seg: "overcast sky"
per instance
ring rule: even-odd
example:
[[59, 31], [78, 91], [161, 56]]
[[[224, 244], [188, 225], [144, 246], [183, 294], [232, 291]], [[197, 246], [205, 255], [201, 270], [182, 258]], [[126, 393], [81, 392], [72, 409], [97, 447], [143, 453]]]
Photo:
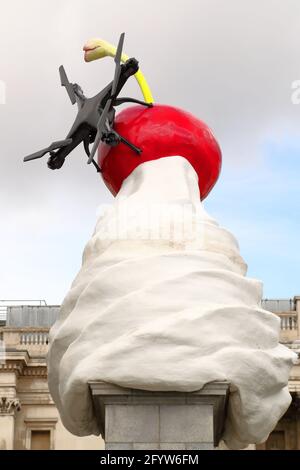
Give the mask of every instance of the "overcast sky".
[[[212, 128], [223, 152], [223, 171], [218, 183], [206, 201], [206, 210], [238, 238], [242, 254], [249, 266], [249, 275], [264, 281], [264, 296], [270, 298], [291, 297], [300, 293], [299, 207], [300, 193], [300, 106], [291, 103], [292, 82], [300, 78], [300, 0], [133, 0], [0, 0], [0, 78], [6, 85], [6, 104], [0, 105], [0, 121], [1, 163], [0, 178], [1, 244], [0, 299], [45, 299], [50, 303], [60, 303], [80, 266], [82, 250], [94, 228], [98, 204], [112, 201], [112, 197], [92, 167], [87, 165], [82, 148], [74, 152], [61, 170], [53, 172], [47, 169], [46, 158], [23, 165], [24, 156], [66, 136], [76, 112], [59, 83], [58, 66], [64, 64], [70, 79], [81, 84], [87, 94], [94, 94], [112, 78], [113, 62], [110, 58], [86, 64], [83, 60], [82, 46], [90, 37], [100, 37], [115, 44], [121, 32], [126, 31], [125, 53], [138, 58], [157, 102], [179, 106], [195, 114]], [[136, 83], [133, 79], [126, 89], [132, 96], [141, 97]]]

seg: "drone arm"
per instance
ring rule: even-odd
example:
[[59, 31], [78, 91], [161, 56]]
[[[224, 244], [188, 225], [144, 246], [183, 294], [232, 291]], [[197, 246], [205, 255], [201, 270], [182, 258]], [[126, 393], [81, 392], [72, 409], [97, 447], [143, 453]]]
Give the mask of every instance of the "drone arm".
[[67, 138], [65, 139], [60, 141], [56, 141], [52, 143], [49, 147], [45, 148], [40, 151], [36, 152], [33, 154], [27, 156], [22, 160], [25, 162], [41, 158], [47, 153], [52, 152], [57, 149], [65, 147], [71, 144], [72, 140], [71, 138]]
[[134, 58], [130, 58], [125, 64], [121, 65], [121, 68], [120, 75], [116, 89], [115, 95], [111, 98], [116, 98], [126, 83], [129, 78], [133, 75], [139, 70], [138, 61]]
[[66, 157], [83, 141], [88, 131], [84, 129], [82, 129], [69, 136], [67, 136], [72, 138], [71, 142], [68, 145], [54, 152], [50, 152], [50, 157], [48, 161], [48, 167], [51, 169], [57, 169], [61, 168], [64, 163]]
[[56, 152], [56, 155], [59, 154], [64, 158], [78, 146], [81, 142], [83, 138], [80, 132], [73, 134], [71, 143], [68, 145], [60, 149]]

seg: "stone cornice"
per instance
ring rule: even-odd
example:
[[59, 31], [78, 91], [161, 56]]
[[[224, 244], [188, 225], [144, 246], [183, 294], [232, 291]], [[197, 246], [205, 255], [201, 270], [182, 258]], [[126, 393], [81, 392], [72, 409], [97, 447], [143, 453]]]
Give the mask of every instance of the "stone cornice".
[[31, 332], [49, 332], [50, 330], [50, 328], [46, 327], [22, 327], [4, 326], [0, 326], [0, 333], [3, 332], [3, 333], [10, 332], [19, 333], [26, 332], [24, 333]]
[[45, 358], [31, 358], [27, 351], [23, 351], [12, 349], [7, 349], [5, 352], [5, 361], [0, 362], [0, 372], [14, 372], [18, 374], [18, 376], [30, 376], [47, 377], [47, 366]]
[[22, 375], [24, 377], [40, 377], [47, 378], [47, 369], [46, 364], [43, 366], [36, 366], [38, 367], [30, 366], [24, 368]]
[[22, 374], [24, 367], [24, 363], [23, 363], [20, 361], [7, 361], [3, 364], [0, 364], [0, 373], [3, 372], [15, 372], [19, 375], [23, 375]]

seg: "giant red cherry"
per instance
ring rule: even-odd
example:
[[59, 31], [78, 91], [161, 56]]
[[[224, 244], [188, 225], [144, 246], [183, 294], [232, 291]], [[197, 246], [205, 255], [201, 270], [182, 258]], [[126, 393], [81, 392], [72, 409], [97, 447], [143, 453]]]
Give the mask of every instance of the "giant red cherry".
[[121, 143], [113, 148], [101, 142], [98, 153], [98, 162], [102, 170], [102, 175], [106, 185], [115, 196], [118, 192], [123, 182], [138, 165], [148, 161], [171, 156], [181, 156], [186, 158], [194, 168], [198, 176], [201, 199], [206, 197], [218, 179], [221, 166], [221, 152], [217, 142], [208, 126], [188, 112], [171, 106], [155, 104], [152, 108], [147, 108], [140, 105], [129, 107], [123, 110], [116, 116], [114, 128], [118, 133], [138, 147], [142, 149], [142, 155], [138, 155], [127, 146]]

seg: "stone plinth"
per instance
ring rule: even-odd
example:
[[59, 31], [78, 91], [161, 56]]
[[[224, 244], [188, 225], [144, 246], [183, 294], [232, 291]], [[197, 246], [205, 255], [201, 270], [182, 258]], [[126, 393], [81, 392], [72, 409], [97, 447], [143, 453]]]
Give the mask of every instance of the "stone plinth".
[[189, 393], [179, 392], [154, 392], [120, 387], [99, 381], [89, 383], [96, 414], [101, 432], [105, 440], [105, 446], [106, 450], [139, 449], [191, 450], [212, 449], [217, 446], [221, 438], [225, 419], [229, 388], [229, 382], [212, 382], [199, 391]]

